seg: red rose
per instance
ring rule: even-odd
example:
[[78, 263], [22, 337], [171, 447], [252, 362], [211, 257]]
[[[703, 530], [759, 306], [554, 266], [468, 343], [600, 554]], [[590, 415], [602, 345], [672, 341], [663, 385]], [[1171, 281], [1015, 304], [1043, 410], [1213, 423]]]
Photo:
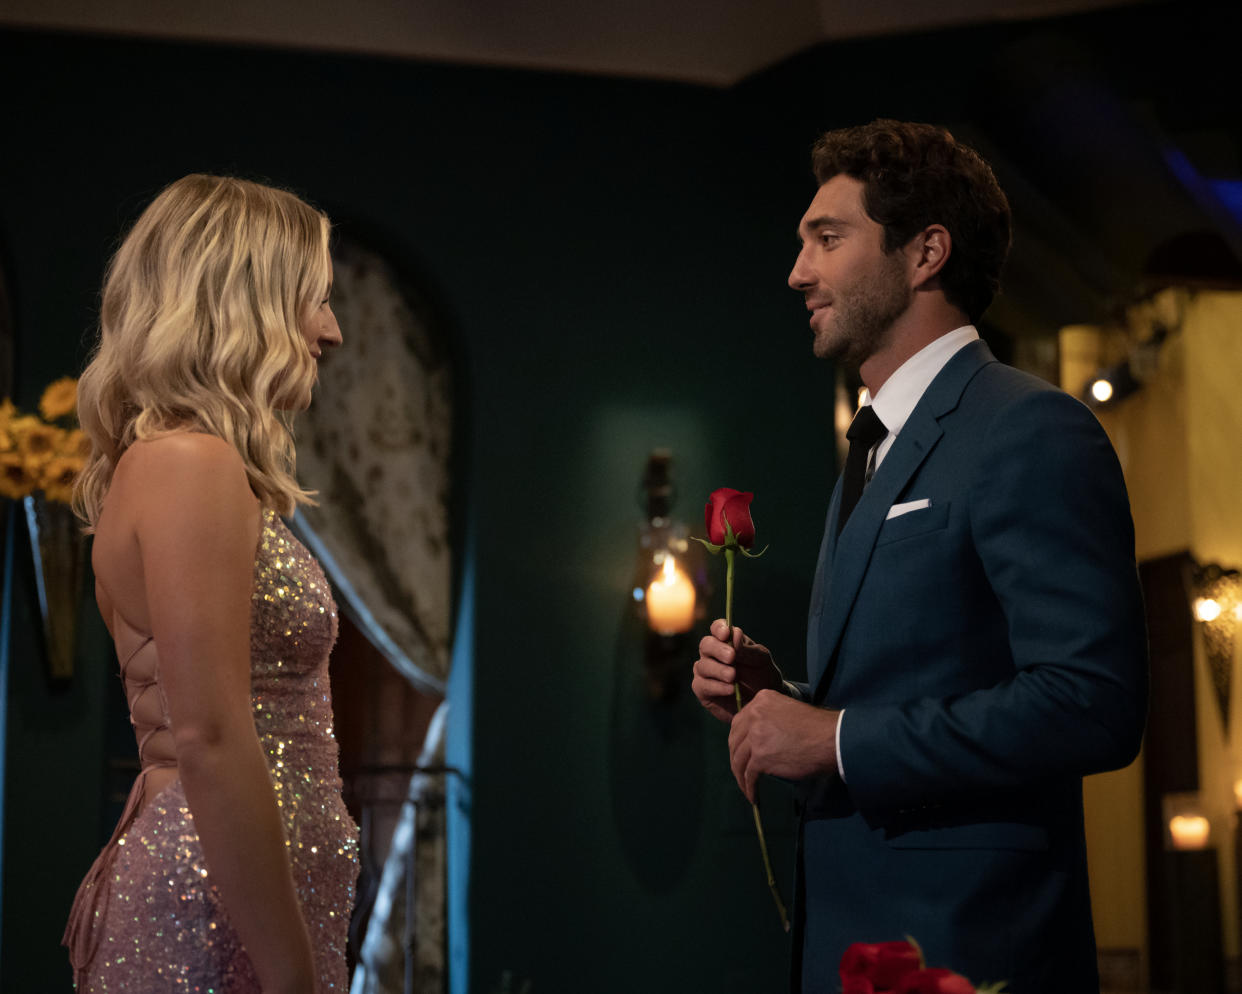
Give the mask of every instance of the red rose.
[[843, 985], [851, 977], [862, 977], [869, 981], [877, 994], [893, 990], [901, 978], [920, 969], [922, 964], [919, 951], [910, 943], [903, 940], [877, 943], [854, 943], [846, 951], [840, 963], [839, 972]]
[[975, 994], [975, 988], [966, 978], [950, 970], [942, 968], [924, 968], [905, 975], [894, 989], [894, 994]]
[[754, 495], [748, 492], [742, 492], [729, 488], [721, 488], [713, 491], [705, 508], [705, 516], [708, 539], [714, 545], [723, 545], [726, 540], [726, 519], [731, 527], [738, 544], [744, 548], [752, 548], [755, 538], [755, 528], [749, 507]]
[[858, 975], [850, 975], [842, 978], [842, 985], [841, 994], [876, 994], [876, 990], [870, 981], [865, 977]]

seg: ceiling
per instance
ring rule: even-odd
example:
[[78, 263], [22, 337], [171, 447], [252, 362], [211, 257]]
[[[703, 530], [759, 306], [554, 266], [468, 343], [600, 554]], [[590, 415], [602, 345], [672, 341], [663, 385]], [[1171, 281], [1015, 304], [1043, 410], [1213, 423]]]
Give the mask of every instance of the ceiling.
[[1135, 4], [1108, 0], [806, 0], [543, 0], [351, 0], [350, 4], [307, 3], [302, 0], [104, 0], [5, 0], [0, 6], [0, 25], [183, 40], [252, 44], [444, 61], [678, 80], [725, 87], [790, 55], [822, 42], [976, 23], [1025, 20]]

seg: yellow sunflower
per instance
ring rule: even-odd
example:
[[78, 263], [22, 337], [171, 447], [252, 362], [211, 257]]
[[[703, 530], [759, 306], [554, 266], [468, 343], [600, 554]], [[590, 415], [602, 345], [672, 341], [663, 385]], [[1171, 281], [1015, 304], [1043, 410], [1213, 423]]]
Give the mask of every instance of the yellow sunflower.
[[61, 444], [61, 440], [65, 434], [64, 430], [44, 423], [34, 416], [22, 416], [11, 421], [9, 429], [16, 439], [18, 450], [29, 466], [38, 467], [53, 457]]
[[71, 501], [73, 485], [78, 473], [82, 468], [80, 460], [68, 457], [59, 456], [52, 459], [43, 466], [39, 479], [39, 485], [48, 500], [67, 504]]
[[39, 409], [44, 419], [50, 421], [75, 412], [77, 400], [77, 379], [70, 377], [64, 377], [52, 382], [45, 390], [39, 402]]
[[21, 455], [15, 452], [0, 453], [0, 496], [17, 499], [27, 496], [35, 489], [38, 481], [27, 466]]

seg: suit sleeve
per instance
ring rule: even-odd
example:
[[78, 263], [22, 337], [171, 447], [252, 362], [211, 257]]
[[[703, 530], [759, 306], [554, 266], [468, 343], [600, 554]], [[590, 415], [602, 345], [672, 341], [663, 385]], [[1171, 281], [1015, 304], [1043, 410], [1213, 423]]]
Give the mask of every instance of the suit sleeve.
[[849, 791], [859, 809], [927, 805], [1120, 768], [1138, 753], [1146, 715], [1148, 682], [1146, 634], [1134, 555], [1133, 529], [1122, 473], [1110, 442], [1092, 414], [1076, 400], [1056, 391], [1029, 391], [1001, 408], [983, 433], [979, 455], [966, 490], [970, 540], [1004, 618], [1013, 675], [991, 686], [940, 699], [920, 699], [898, 704], [851, 706], [851, 720], [843, 726], [841, 748], [850, 770]]

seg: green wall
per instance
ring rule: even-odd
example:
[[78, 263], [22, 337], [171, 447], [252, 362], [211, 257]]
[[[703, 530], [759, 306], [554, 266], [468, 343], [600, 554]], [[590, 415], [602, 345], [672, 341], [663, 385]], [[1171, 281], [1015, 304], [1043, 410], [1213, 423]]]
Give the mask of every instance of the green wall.
[[[771, 644], [789, 670], [800, 672], [806, 596], [833, 470], [829, 433], [831, 369], [811, 360], [802, 305], [782, 284], [792, 260], [792, 230], [811, 190], [804, 154], [813, 133], [790, 129], [774, 144], [762, 117], [737, 94], [677, 85], [423, 66], [401, 62], [1, 32], [0, 253], [15, 301], [18, 401], [30, 406], [45, 382], [82, 364], [104, 263], [122, 228], [162, 184], [189, 171], [233, 171], [291, 186], [323, 205], [345, 230], [370, 241], [423, 280], [442, 305], [459, 378], [459, 530], [473, 597], [453, 687], [456, 758], [468, 775], [453, 817], [470, 830], [468, 902], [454, 938], [456, 991], [497, 991], [504, 973], [536, 992], [721, 990], [751, 993], [781, 989], [788, 947], [766, 893], [747, 810], [728, 774], [723, 728], [709, 722], [685, 690], [674, 704], [654, 709], [640, 694], [640, 639], [627, 610], [642, 466], [651, 447], [673, 448], [680, 515], [695, 524], [707, 492], [721, 484], [756, 490], [755, 518], [772, 551], [741, 574], [737, 617]], [[9, 705], [1, 988], [68, 991], [68, 972], [57, 942], [73, 889], [110, 827], [105, 808], [105, 714], [117, 708], [114, 662], [96, 621], [84, 640], [81, 678], [60, 692], [41, 679], [25, 568], [18, 570]], [[789, 897], [792, 826], [787, 797], [777, 788], [766, 797], [776, 857]]]

